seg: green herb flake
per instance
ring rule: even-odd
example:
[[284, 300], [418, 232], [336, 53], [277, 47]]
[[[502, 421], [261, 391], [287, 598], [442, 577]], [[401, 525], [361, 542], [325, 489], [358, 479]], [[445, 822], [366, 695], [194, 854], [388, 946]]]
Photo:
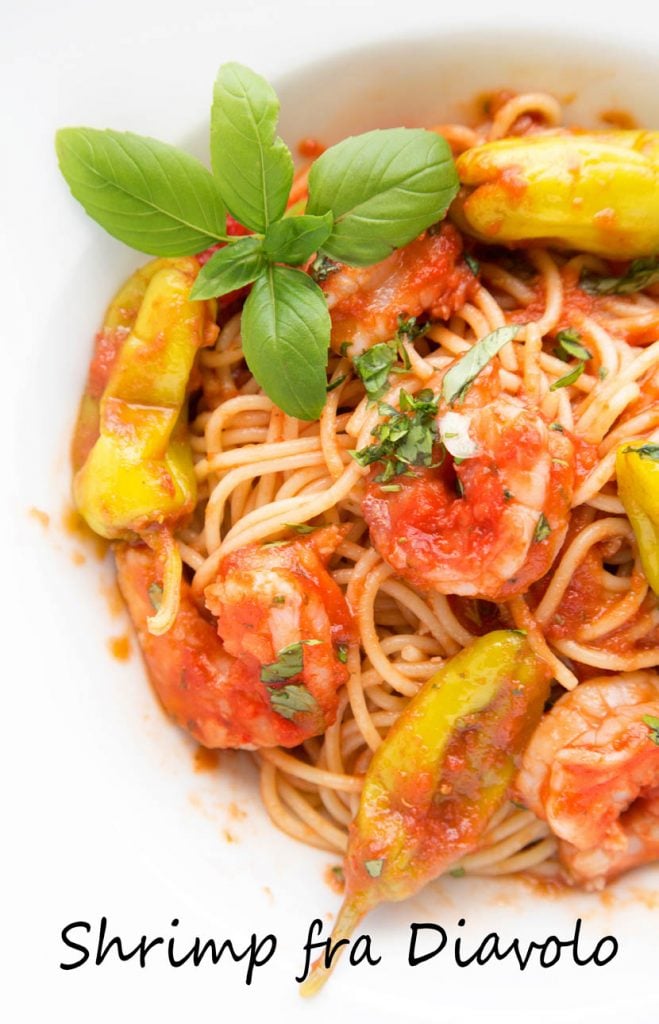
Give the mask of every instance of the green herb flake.
[[332, 260], [328, 257], [321, 254], [316, 257], [310, 268], [310, 273], [314, 280], [319, 284], [323, 282], [332, 274], [341, 269], [341, 264]]
[[402, 485], [398, 484], [382, 484], [380, 488], [383, 492], [396, 493], [402, 491]]
[[565, 429], [560, 423], [555, 422], [550, 425], [549, 429], [556, 432], [565, 433]]
[[268, 687], [268, 693], [271, 705], [274, 711], [281, 716], [290, 720], [298, 713], [310, 713], [318, 710], [318, 703], [306, 687], [301, 684], [290, 684], [283, 687]]
[[442, 394], [446, 402], [450, 404], [463, 400], [470, 385], [482, 370], [503, 347], [515, 338], [521, 327], [517, 325], [507, 325], [497, 329], [484, 337], [474, 344], [445, 374], [442, 381]]
[[373, 878], [377, 878], [381, 875], [384, 864], [384, 858], [379, 859], [372, 859], [364, 862], [364, 866], [368, 874]]
[[465, 876], [466, 872], [464, 868], [460, 866], [453, 869], [449, 871], [450, 876], [456, 878], [460, 878]]
[[375, 401], [381, 397], [388, 388], [389, 382], [389, 375], [396, 357], [395, 349], [388, 343], [377, 343], [360, 356], [354, 358], [353, 365], [364, 386], [369, 401]]
[[640, 458], [656, 462], [659, 461], [659, 444], [649, 442], [637, 447], [629, 445], [622, 450], [625, 455], [629, 453], [638, 455]]
[[286, 604], [286, 599], [284, 595], [275, 595], [272, 600], [272, 606], [280, 606]]
[[314, 646], [320, 644], [320, 640], [307, 640], [294, 643], [280, 650], [275, 661], [261, 666], [260, 681], [267, 685], [281, 683], [301, 673], [303, 668], [303, 646]]
[[581, 342], [581, 333], [575, 329], [566, 329], [558, 332], [556, 336], [557, 345], [554, 351], [557, 356], [564, 361], [569, 361], [570, 358], [576, 358], [584, 362], [593, 358], [592, 354]]
[[337, 881], [343, 884], [345, 881], [345, 875], [343, 867], [340, 865], [335, 865], [331, 867], [331, 872]]
[[347, 664], [348, 656], [348, 644], [338, 644], [336, 649], [337, 659], [343, 664]]
[[603, 277], [589, 273], [583, 275], [581, 281], [581, 287], [590, 294], [629, 294], [640, 291], [659, 282], [659, 255], [633, 260], [626, 273], [619, 277]]
[[541, 514], [536, 525], [533, 540], [538, 543], [543, 541], [548, 537], [551, 532], [551, 527], [543, 512]]
[[417, 317], [404, 318], [401, 315], [398, 320], [398, 325], [396, 335], [398, 341], [406, 340], [411, 342], [418, 337], [423, 336], [429, 329], [431, 325], [429, 322], [419, 324]]
[[602, 381], [607, 377], [609, 372], [607, 368], [603, 366], [598, 367], [597, 375], [599, 380]]
[[585, 362], [579, 362], [571, 371], [551, 384], [549, 390], [553, 392], [557, 390], [571, 385], [575, 383], [583, 373], [585, 369]]
[[335, 390], [341, 386], [347, 379], [347, 375], [343, 374], [327, 385], [326, 392], [329, 393]]
[[650, 738], [655, 744], [659, 746], [659, 717], [648, 715], [644, 715], [642, 720], [645, 725], [647, 725], [650, 731]]
[[465, 262], [471, 271], [475, 275], [473, 276], [478, 276], [480, 272], [480, 263], [477, 259], [467, 253], [464, 257]]
[[159, 584], [153, 583], [149, 585], [147, 593], [149, 600], [154, 610], [158, 611], [161, 606], [163, 594], [163, 587]]
[[283, 523], [286, 527], [301, 535], [307, 535], [316, 531], [319, 527], [310, 525], [306, 523], [297, 524], [289, 523]]

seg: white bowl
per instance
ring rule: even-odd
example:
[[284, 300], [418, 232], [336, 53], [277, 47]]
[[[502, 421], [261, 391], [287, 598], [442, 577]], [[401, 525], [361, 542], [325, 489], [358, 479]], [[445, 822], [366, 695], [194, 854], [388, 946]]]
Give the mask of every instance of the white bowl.
[[[8, 212], [12, 242], [25, 259], [4, 323], [12, 342], [31, 328], [15, 355], [9, 408], [16, 452], [10, 499], [16, 513], [6, 583], [13, 589], [8, 688], [19, 700], [7, 727], [20, 744], [11, 767], [19, 854], [14, 868], [30, 889], [15, 889], [16, 936], [35, 945], [39, 983], [22, 988], [26, 1021], [53, 1006], [67, 1006], [66, 1020], [160, 1019], [220, 1018], [223, 1007], [276, 1020], [351, 1020], [535, 1021], [652, 1021], [655, 945], [648, 892], [657, 888], [657, 870], [636, 873], [613, 888], [608, 898], [580, 894], [549, 900], [517, 882], [450, 880], [437, 891], [373, 913], [364, 926], [383, 962], [377, 967], [341, 965], [324, 994], [311, 1006], [298, 1000], [294, 978], [303, 964], [302, 945], [311, 920], [336, 912], [339, 901], [323, 881], [324, 870], [337, 859], [305, 848], [275, 831], [260, 808], [255, 772], [245, 755], [222, 754], [217, 773], [194, 773], [192, 744], [160, 712], [136, 653], [124, 664], [109, 656], [108, 639], [126, 633], [126, 616], [108, 600], [112, 571], [60, 526], [69, 491], [68, 444], [96, 325], [115, 286], [141, 258], [103, 235], [70, 200], [53, 167], [49, 133], [70, 119], [161, 134], [169, 103], [179, 135], [203, 152], [203, 130], [183, 121], [177, 83], [191, 82], [196, 100], [200, 79], [193, 49], [175, 62], [176, 21], [166, 20], [167, 93], [161, 110], [148, 73], [162, 75], [162, 54], [143, 50], [145, 96], [109, 79], [108, 46], [113, 43], [135, 54], [134, 37], [114, 24], [103, 30], [104, 82], [90, 78], [74, 100], [72, 80], [93, 67], [93, 57], [64, 48], [62, 101], [46, 93], [38, 137], [26, 131], [25, 188], [40, 183], [30, 213]], [[549, 90], [565, 101], [568, 122], [597, 125], [603, 109], [626, 109], [652, 128], [659, 88], [655, 26], [638, 27], [635, 43], [603, 42], [594, 48], [586, 35], [456, 30], [413, 39], [397, 38], [400, 12], [377, 35], [391, 40], [372, 49], [354, 49], [279, 76], [283, 134], [290, 142], [309, 134], [331, 143], [346, 133], [391, 124], [426, 124], [465, 117], [471, 98], [488, 88]], [[70, 921], [89, 921], [95, 939], [102, 914], [130, 947], [146, 936], [193, 936], [231, 938], [243, 948], [252, 932], [278, 936], [278, 952], [246, 988], [243, 963], [174, 970], [156, 949], [143, 972], [132, 962], [60, 971], [56, 964], [77, 959], [58, 934]], [[510, 959], [487, 967], [457, 968], [450, 946], [461, 933], [472, 950], [488, 932], [498, 931], [504, 942], [572, 936], [578, 916], [585, 920], [581, 954], [607, 933], [617, 936], [621, 951], [607, 967], [574, 966], [568, 949], [558, 966], [543, 971], [535, 962], [522, 974]], [[414, 969], [406, 964], [410, 921], [436, 921], [447, 929], [450, 944], [440, 957]], [[239, 42], [240, 17], [233, 17], [231, 53], [225, 40], [213, 59], [251, 59], [250, 46]], [[50, 513], [48, 528], [26, 513], [30, 505]], [[255, 46], [257, 67], [269, 62], [265, 37]], [[288, 23], [272, 26], [273, 39], [283, 40]], [[211, 46], [202, 46], [204, 70], [210, 64]], [[32, 925], [21, 912], [29, 893]], [[136, 38], [146, 26], [135, 11]], [[22, 959], [14, 980], [28, 977]], [[299, 64], [289, 42], [287, 63]], [[356, 39], [367, 40], [363, 18]]]

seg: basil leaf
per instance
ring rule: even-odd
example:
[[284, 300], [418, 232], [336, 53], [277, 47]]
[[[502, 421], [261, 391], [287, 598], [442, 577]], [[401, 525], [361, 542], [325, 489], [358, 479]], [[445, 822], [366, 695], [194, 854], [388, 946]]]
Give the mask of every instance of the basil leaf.
[[576, 358], [583, 361], [587, 361], [593, 358], [592, 354], [581, 342], [581, 333], [575, 329], [569, 329], [557, 332], [556, 339], [558, 346], [555, 351], [557, 356], [566, 362], [571, 358]]
[[271, 265], [256, 281], [246, 301], [242, 316], [242, 333], [243, 349], [248, 366], [258, 382], [275, 404], [289, 415], [308, 420], [318, 419], [326, 400], [326, 370], [331, 321], [323, 293], [309, 276], [298, 270]]
[[237, 63], [228, 63], [221, 67], [216, 79], [211, 114], [211, 164], [222, 195], [232, 215], [244, 225], [259, 233], [264, 233], [270, 224], [284, 215], [293, 177], [293, 159], [283, 140], [274, 137], [280, 105], [274, 90], [260, 75]]
[[353, 358], [353, 365], [364, 385], [369, 400], [378, 400], [387, 389], [391, 370], [397, 354], [389, 343], [378, 343], [361, 355]]
[[263, 683], [270, 684], [280, 683], [300, 673], [303, 668], [303, 646], [316, 646], [321, 642], [317, 640], [309, 640], [293, 643], [280, 650], [275, 661], [269, 664], [263, 665], [260, 672], [260, 679]]
[[369, 265], [384, 259], [396, 248], [405, 245], [443, 217], [458, 188], [458, 179], [450, 148], [444, 139], [436, 133], [420, 129], [395, 128], [374, 131], [348, 138], [327, 150], [313, 163], [309, 176], [309, 198], [306, 212], [317, 215], [332, 211], [335, 219], [333, 231], [322, 249], [332, 258], [356, 266]]
[[659, 255], [641, 258], [632, 261], [626, 273], [620, 277], [601, 277], [591, 274], [587, 274], [582, 277], [581, 284], [586, 291], [592, 294], [630, 294], [641, 290], [659, 282]]
[[585, 370], [585, 362], [579, 362], [571, 371], [551, 384], [549, 390], [554, 391], [571, 385], [576, 382]]
[[270, 225], [266, 232], [264, 242], [264, 252], [273, 261], [296, 265], [303, 263], [318, 250], [328, 237], [332, 229], [333, 219], [331, 211], [321, 216], [302, 215], [282, 219]]
[[190, 294], [191, 299], [208, 299], [226, 294], [254, 281], [265, 268], [265, 262], [262, 250], [262, 241], [254, 236], [246, 236], [218, 250], [200, 270]]
[[301, 712], [314, 712], [318, 710], [318, 703], [306, 687], [302, 684], [290, 684], [280, 688], [268, 687], [268, 693], [271, 705], [274, 711], [283, 717], [290, 720], [294, 718], [295, 714]]
[[533, 538], [534, 542], [542, 542], [551, 534], [551, 527], [544, 513], [541, 514], [537, 522]]
[[520, 327], [516, 325], [506, 325], [495, 330], [474, 344], [445, 374], [442, 381], [442, 393], [445, 400], [451, 404], [457, 400], [462, 400], [469, 386], [487, 364], [506, 344], [514, 339], [519, 331]]
[[56, 148], [60, 169], [74, 196], [82, 205], [87, 213], [111, 235], [139, 251], [158, 256], [182, 256], [195, 254], [220, 240], [225, 240], [225, 210], [219, 189], [210, 172], [192, 156], [162, 142], [135, 134], [88, 128], [63, 128], [56, 133]]

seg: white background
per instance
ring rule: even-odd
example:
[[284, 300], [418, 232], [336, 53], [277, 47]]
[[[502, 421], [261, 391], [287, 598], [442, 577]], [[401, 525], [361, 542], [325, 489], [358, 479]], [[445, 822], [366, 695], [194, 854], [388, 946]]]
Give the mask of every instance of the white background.
[[[94, 3], [16, 3], [2, 14], [0, 100], [2, 121], [0, 174], [3, 415], [2, 532], [5, 537], [2, 592], [4, 719], [2, 750], [4, 791], [2, 961], [4, 1018], [10, 1022], [163, 1021], [248, 1019], [342, 1021], [613, 1021], [646, 1024], [656, 1020], [657, 911], [646, 906], [652, 876], [639, 876], [604, 903], [597, 896], [551, 901], [515, 884], [501, 888], [458, 880], [402, 907], [382, 908], [366, 925], [383, 962], [376, 968], [340, 968], [325, 994], [311, 1005], [299, 1000], [293, 978], [300, 969], [302, 942], [311, 918], [335, 912], [338, 901], [321, 880], [331, 857], [310, 852], [270, 829], [263, 820], [250, 766], [224, 755], [217, 775], [194, 774], [189, 743], [167, 724], [147, 689], [137, 658], [123, 665], [109, 657], [106, 641], [126, 629], [122, 614], [108, 610], [109, 568], [92, 560], [76, 568], [71, 557], [82, 546], [62, 530], [61, 518], [69, 490], [68, 440], [90, 340], [107, 297], [136, 258], [93, 228], [71, 201], [55, 167], [52, 138], [56, 126], [75, 123], [131, 129], [180, 143], [205, 120], [216, 67], [224, 60], [239, 59], [271, 77], [349, 46], [487, 25], [494, 44], [520, 26], [579, 32], [589, 45], [625, 39], [657, 54], [658, 14], [639, 2], [589, 3], [559, 0], [520, 13], [521, 3], [376, 2], [261, 0], [229, 5], [222, 0]], [[243, 946], [252, 932], [279, 936], [277, 955], [246, 989], [243, 965], [172, 969], [157, 955], [142, 972], [134, 962], [61, 972], [63, 926], [85, 919], [96, 927], [101, 916], [131, 945], [143, 934], [169, 936], [176, 916], [182, 936], [230, 937]], [[405, 965], [409, 921], [440, 921], [454, 940], [461, 915], [472, 947], [491, 929], [506, 937], [569, 937], [578, 915], [583, 916], [587, 950], [608, 930], [620, 938], [621, 953], [608, 968], [577, 968], [564, 962], [552, 970], [519, 972], [511, 962], [459, 971], [448, 954], [414, 971]], [[28, 512], [33, 505], [51, 514], [47, 530]], [[414, 48], [401, 46], [400, 66], [414, 66]]]

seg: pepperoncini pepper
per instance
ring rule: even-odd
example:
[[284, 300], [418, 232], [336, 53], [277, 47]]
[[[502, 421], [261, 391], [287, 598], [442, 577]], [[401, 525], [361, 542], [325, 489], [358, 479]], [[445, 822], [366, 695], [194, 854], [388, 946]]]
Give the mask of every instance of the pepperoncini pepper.
[[[191, 451], [186, 437], [185, 402], [190, 373], [198, 347], [213, 341], [217, 330], [213, 321], [213, 304], [188, 298], [200, 265], [192, 258], [174, 260], [158, 260], [134, 275], [113, 301], [105, 321], [117, 350], [111, 357], [112, 364], [99, 400], [91, 378], [83, 400], [74, 442], [74, 463], [87, 451], [74, 479], [74, 495], [77, 508], [94, 531], [109, 539], [144, 539], [164, 560], [163, 596], [156, 614], [149, 621], [150, 632], [165, 633], [176, 615], [182, 561], [173, 538], [173, 526], [193, 510], [196, 498], [196, 484]], [[88, 447], [96, 429], [99, 433]]]
[[586, 251], [608, 258], [633, 259], [659, 251], [659, 131], [621, 130], [563, 134], [537, 135], [503, 139], [468, 149], [455, 162], [463, 189], [450, 210], [455, 221], [465, 231], [488, 243], [507, 244], [541, 240], [554, 245]]
[[616, 470], [619, 495], [634, 531], [645, 576], [655, 594], [659, 595], [659, 444], [638, 442], [621, 446], [616, 454]]
[[[380, 902], [404, 900], [476, 846], [494, 813], [505, 800], [517, 768], [517, 760], [540, 719], [548, 692], [551, 671], [533, 652], [523, 633], [502, 630], [481, 637], [446, 663], [416, 694], [373, 756], [365, 778], [359, 809], [351, 828], [345, 864], [346, 894], [332, 937], [332, 943], [349, 937], [365, 913]], [[319, 960], [301, 990], [310, 995], [323, 985], [329, 971]]]

